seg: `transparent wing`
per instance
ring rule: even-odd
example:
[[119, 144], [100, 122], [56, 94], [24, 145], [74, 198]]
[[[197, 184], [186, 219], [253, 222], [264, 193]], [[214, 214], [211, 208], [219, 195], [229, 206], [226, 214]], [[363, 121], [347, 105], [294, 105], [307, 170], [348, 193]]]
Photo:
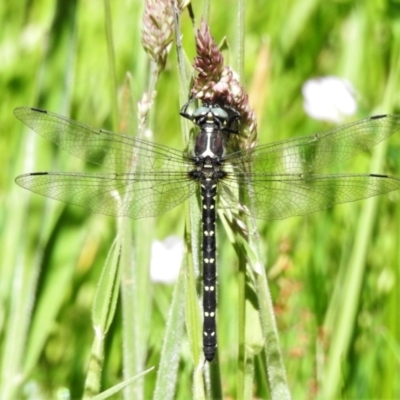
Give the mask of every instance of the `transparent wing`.
[[[41, 110], [23, 107], [15, 109], [15, 114], [22, 122], [75, 156], [110, 169], [115, 173], [90, 175], [61, 173], [36, 173], [23, 175], [17, 178], [17, 183], [23, 187], [48, 197], [89, 208], [95, 212], [116, 216], [126, 216], [137, 218], [157, 215], [174, 207], [196, 191], [198, 183], [189, 178], [188, 173], [193, 167], [193, 162], [179, 151], [165, 146], [91, 127], [58, 115]], [[250, 193], [245, 189], [243, 203], [250, 208], [252, 216], [263, 219], [281, 219], [297, 215], [303, 215], [331, 207], [335, 204], [358, 200], [400, 188], [400, 179], [382, 175], [314, 175], [313, 171], [326, 166], [346, 160], [365, 150], [369, 149], [400, 129], [400, 115], [384, 115], [370, 118], [334, 129], [328, 132], [274, 143], [230, 154], [225, 159], [230, 166], [227, 178], [220, 182], [221, 194], [226, 197], [229, 207], [238, 207], [238, 185], [251, 188]]]
[[400, 129], [400, 115], [382, 115], [368, 118], [333, 129], [324, 133], [315, 134], [258, 146], [250, 150], [244, 150], [226, 155], [225, 160], [238, 170], [250, 170], [255, 173], [285, 174], [310, 173], [333, 164], [338, 164], [362, 152], [370, 149]]
[[355, 175], [322, 175], [266, 174], [262, 176], [252, 176], [251, 182], [244, 176], [228, 177], [220, 182], [220, 193], [229, 207], [237, 207], [238, 201], [238, 184], [247, 185], [249, 190], [243, 189], [243, 202], [246, 212], [257, 218], [267, 220], [275, 220], [304, 215], [329, 208], [334, 205], [363, 199], [400, 189], [400, 178], [377, 174]]
[[178, 205], [194, 193], [198, 185], [197, 181], [189, 180], [185, 173], [171, 172], [145, 174], [141, 173], [80, 174], [76, 173], [50, 173], [45, 172], [25, 174], [16, 178], [17, 184], [25, 188], [41, 195], [89, 209], [96, 213], [109, 215], [117, 217], [122, 216], [127, 216], [134, 219], [155, 216], [165, 212]]
[[138, 167], [145, 171], [180, 171], [184, 168], [190, 168], [192, 163], [182, 152], [172, 148], [129, 136], [118, 134], [102, 129], [94, 128], [90, 126], [44, 110], [26, 107], [19, 107], [14, 110], [15, 116], [25, 124], [45, 138], [58, 145], [59, 147], [77, 157], [92, 163], [100, 165], [113, 172], [126, 172]]

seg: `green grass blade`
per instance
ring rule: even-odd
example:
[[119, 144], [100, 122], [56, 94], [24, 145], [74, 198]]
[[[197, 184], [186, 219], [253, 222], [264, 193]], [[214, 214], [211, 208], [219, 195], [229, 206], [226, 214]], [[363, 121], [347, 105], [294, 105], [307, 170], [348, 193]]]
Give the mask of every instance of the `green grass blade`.
[[144, 377], [145, 376], [151, 372], [154, 368], [154, 367], [146, 370], [141, 373], [122, 382], [103, 392], [95, 396], [91, 397], [92, 400], [102, 400], [110, 398], [123, 389], [137, 380]]
[[110, 2], [109, 0], [103, 0], [104, 6], [105, 22], [105, 26], [107, 42], [108, 57], [110, 82], [110, 94], [112, 109], [112, 118], [113, 122], [112, 125], [114, 129], [118, 126], [119, 119], [118, 115], [117, 88], [117, 84], [116, 67], [115, 68], [116, 60], [114, 45], [113, 32], [111, 9]]
[[[333, 398], [338, 395], [343, 385], [342, 378], [343, 359], [349, 352], [351, 342], [353, 338], [354, 330], [357, 324], [357, 313], [360, 306], [363, 283], [366, 278], [366, 267], [368, 251], [377, 217], [378, 197], [374, 197], [365, 201], [359, 219], [354, 245], [350, 259], [348, 271], [344, 281], [345, 285], [341, 292], [342, 299], [341, 310], [338, 314], [337, 321], [332, 331], [332, 342], [328, 358], [323, 385], [321, 398]], [[390, 76], [387, 84], [386, 101], [385, 109], [390, 109], [394, 98], [393, 86], [399, 85], [399, 75], [400, 71], [399, 50], [395, 49], [392, 55], [393, 62]], [[381, 171], [384, 164], [388, 143], [386, 140], [374, 149], [373, 156], [371, 163], [371, 170], [376, 171]]]
[[94, 301], [92, 312], [92, 318], [94, 333], [94, 338], [84, 390], [84, 398], [91, 398], [100, 391], [101, 381], [101, 372], [103, 367], [104, 357], [104, 347], [106, 335], [114, 318], [119, 291], [120, 283], [120, 271], [118, 267], [120, 250], [119, 243], [116, 238], [113, 243], [107, 256], [99, 281]]
[[178, 281], [175, 287], [166, 327], [160, 361], [159, 367], [157, 373], [157, 379], [153, 397], [154, 400], [165, 400], [174, 399], [177, 384], [179, 377], [179, 371], [180, 351], [183, 339], [184, 325], [185, 280], [184, 272], [186, 268], [183, 264]]

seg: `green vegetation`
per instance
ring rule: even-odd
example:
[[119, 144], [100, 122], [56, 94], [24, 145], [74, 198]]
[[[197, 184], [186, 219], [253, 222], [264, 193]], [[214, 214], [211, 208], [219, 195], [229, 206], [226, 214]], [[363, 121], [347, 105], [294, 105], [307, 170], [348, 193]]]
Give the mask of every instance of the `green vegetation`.
[[[135, 221], [114, 219], [28, 193], [13, 183], [18, 174], [36, 171], [81, 171], [93, 168], [59, 149], [22, 125], [12, 114], [15, 107], [25, 105], [43, 108], [88, 124], [116, 131], [135, 133], [134, 104], [154, 82], [149, 75], [150, 62], [141, 45], [142, 0], [107, 2], [69, 0], [32, 2], [17, 0], [0, 3], [0, 91], [2, 100], [0, 110], [0, 300], [0, 399], [60, 399], [88, 397], [156, 367], [126, 387], [125, 398], [199, 398], [203, 398], [201, 370], [194, 370], [199, 348], [191, 344], [201, 335], [193, 299], [196, 278], [189, 273], [185, 259], [176, 287], [149, 282], [149, 250], [153, 239], [172, 235], [185, 236], [185, 204], [157, 218]], [[276, 314], [281, 351], [293, 399], [400, 399], [400, 192], [395, 192], [366, 201], [343, 205], [305, 217], [259, 224], [261, 254], [266, 266]], [[237, 36], [239, 7], [236, 1], [212, 2], [209, 19], [210, 30], [218, 43], [226, 37], [225, 62], [238, 70], [240, 63], [235, 57], [240, 41], [244, 39], [244, 82], [257, 113], [259, 141], [263, 143], [330, 129], [331, 125], [311, 120], [302, 109], [301, 85], [309, 78], [330, 75], [346, 78], [357, 88], [359, 108], [354, 120], [378, 113], [400, 112], [400, 1], [345, 1], [291, 0], [284, 2], [246, 1], [244, 38]], [[228, 398], [269, 398], [265, 348], [245, 370], [238, 360], [243, 330], [238, 328], [243, 301], [243, 257], [239, 262], [230, 240], [237, 240], [220, 225], [218, 233], [219, 301], [218, 308], [220, 384], [212, 389]], [[178, 112], [182, 96], [174, 46], [156, 85], [157, 95], [148, 123], [154, 132], [154, 141], [184, 149]], [[400, 176], [400, 131], [371, 155], [365, 154], [347, 162], [340, 171], [385, 173]], [[188, 12], [182, 14], [183, 49], [190, 63], [195, 55], [194, 36]], [[193, 4], [198, 25], [204, 4]], [[259, 338], [246, 345], [256, 350]], [[210, 375], [219, 377], [214, 363]], [[123, 391], [109, 398], [123, 398]]]

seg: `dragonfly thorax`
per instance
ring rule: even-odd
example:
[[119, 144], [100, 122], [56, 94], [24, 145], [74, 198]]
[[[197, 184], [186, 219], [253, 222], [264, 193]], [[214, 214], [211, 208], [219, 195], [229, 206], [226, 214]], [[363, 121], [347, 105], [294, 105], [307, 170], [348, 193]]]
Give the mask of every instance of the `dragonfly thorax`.
[[223, 156], [225, 148], [225, 141], [224, 134], [220, 131], [213, 125], [206, 124], [203, 128], [198, 134], [195, 140], [194, 152], [195, 158], [202, 157], [202, 158], [209, 157], [219, 159]]
[[219, 159], [206, 156], [208, 157], [198, 157], [194, 159], [195, 164], [196, 168], [189, 173], [190, 177], [197, 180], [202, 181], [209, 181], [211, 180], [215, 182], [223, 178], [228, 174], [221, 169], [221, 163]]

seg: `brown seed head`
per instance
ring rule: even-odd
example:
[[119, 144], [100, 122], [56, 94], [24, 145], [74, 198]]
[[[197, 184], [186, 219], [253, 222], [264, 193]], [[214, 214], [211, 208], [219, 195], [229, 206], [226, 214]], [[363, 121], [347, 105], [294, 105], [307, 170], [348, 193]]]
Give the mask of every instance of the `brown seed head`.
[[171, 0], [146, 0], [145, 9], [143, 17], [142, 30], [142, 44], [145, 50], [153, 61], [157, 64], [159, 71], [162, 71], [165, 67], [166, 60], [172, 44], [174, 23], [173, 16], [173, 4]]
[[246, 140], [249, 139], [247, 145], [252, 147], [255, 143], [255, 138], [257, 126], [254, 111], [250, 108], [248, 96], [241, 84], [237, 75], [229, 66], [224, 66], [224, 61], [223, 56], [210, 33], [209, 27], [204, 20], [202, 20], [196, 39], [197, 56], [194, 62], [194, 68], [197, 72], [192, 90], [192, 96], [197, 98], [206, 103], [218, 103], [222, 105], [229, 105], [238, 111], [241, 115], [241, 124], [248, 132]]

